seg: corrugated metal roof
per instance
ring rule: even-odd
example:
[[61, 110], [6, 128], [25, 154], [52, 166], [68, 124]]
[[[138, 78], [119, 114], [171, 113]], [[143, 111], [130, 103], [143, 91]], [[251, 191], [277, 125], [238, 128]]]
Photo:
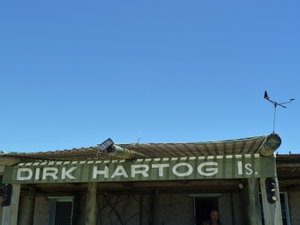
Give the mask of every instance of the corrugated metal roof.
[[[148, 158], [176, 157], [193, 156], [222, 155], [247, 154], [256, 153], [259, 148], [268, 135], [264, 135], [262, 136], [258, 136], [246, 138], [218, 141], [183, 143], [157, 143], [139, 144], [135, 143], [131, 144], [117, 144], [120, 146], [141, 153]], [[23, 161], [50, 160], [59, 161], [82, 160], [96, 160], [115, 159], [115, 158], [105, 153], [99, 151], [95, 145], [94, 147], [76, 148], [67, 150], [55, 151], [20, 153], [2, 153], [0, 156], [5, 157], [15, 157], [19, 158]]]
[[286, 165], [299, 165], [300, 167], [300, 154], [277, 154], [276, 157], [277, 164], [279, 164], [283, 166]]
[[277, 168], [277, 173], [278, 177], [286, 179], [291, 178], [295, 179], [295, 178], [299, 179], [300, 175], [300, 154], [277, 154], [276, 158]]
[[296, 154], [294, 153], [292, 154], [277, 154], [277, 159], [281, 161], [287, 160], [291, 160], [300, 161], [300, 154]]

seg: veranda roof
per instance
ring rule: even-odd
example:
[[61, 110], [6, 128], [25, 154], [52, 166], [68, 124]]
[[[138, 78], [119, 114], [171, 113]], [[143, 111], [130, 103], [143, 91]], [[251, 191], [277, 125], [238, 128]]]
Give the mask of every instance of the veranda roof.
[[[136, 143], [128, 144], [117, 144], [117, 145], [134, 151], [138, 153], [142, 153], [145, 158], [179, 157], [203, 156], [214, 155], [225, 155], [248, 154], [255, 154], [269, 135], [263, 135], [261, 136], [257, 136], [245, 138], [219, 141], [198, 142], [182, 143], [154, 143], [140, 144]], [[97, 146], [90, 147], [78, 148], [54, 151], [19, 153], [4, 153], [0, 154], [1, 157], [12, 157], [24, 162], [41, 160], [58, 161], [87, 160], [98, 160], [115, 159], [114, 157], [103, 152], [100, 152]], [[139, 156], [136, 158], [141, 158], [143, 156]]]

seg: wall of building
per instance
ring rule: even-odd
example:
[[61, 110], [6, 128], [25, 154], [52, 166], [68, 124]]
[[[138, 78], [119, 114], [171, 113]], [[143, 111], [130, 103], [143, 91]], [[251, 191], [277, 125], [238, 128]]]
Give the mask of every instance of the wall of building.
[[[122, 220], [123, 224], [140, 225], [140, 221], [146, 225], [150, 224], [157, 225], [182, 225], [193, 224], [194, 209], [193, 206], [193, 198], [188, 194], [165, 194], [155, 193], [154, 195], [148, 194], [103, 194], [99, 193], [97, 198], [98, 216], [97, 220], [99, 225], [122, 224], [117, 221]], [[224, 193], [218, 199], [218, 203], [220, 218], [224, 225], [242, 225], [246, 224], [245, 217], [243, 213], [244, 204], [241, 193]], [[50, 202], [45, 195], [37, 195], [35, 201], [33, 225], [48, 225], [50, 206]], [[292, 225], [300, 225], [300, 216], [299, 212], [300, 206], [300, 191], [289, 191], [288, 196], [290, 216]], [[85, 211], [85, 193], [81, 193], [75, 198], [74, 209], [74, 225], [80, 225], [84, 224], [86, 212]], [[19, 225], [23, 225], [27, 219], [30, 206], [30, 197], [26, 197], [22, 196], [20, 200], [19, 213]], [[1, 214], [2, 210], [0, 210], [0, 222], [1, 220]]]
[[223, 225], [231, 225], [232, 223], [233, 218], [232, 217], [233, 204], [232, 199], [230, 194], [229, 193], [227, 194], [223, 194], [223, 196], [218, 198], [219, 215], [220, 219], [221, 220]]
[[246, 224], [246, 221], [244, 215], [242, 203], [243, 201], [241, 193], [235, 192], [231, 193], [223, 193], [221, 197], [218, 198], [219, 210], [219, 215], [223, 225], [242, 225]]
[[108, 225], [117, 224], [122, 224], [139, 225], [141, 219], [142, 224], [148, 224], [149, 214], [149, 195], [131, 194], [124, 195], [114, 194], [101, 194], [97, 196], [98, 206], [98, 216], [97, 220], [98, 224], [104, 224]]
[[86, 197], [85, 193], [82, 193], [77, 196], [76, 196], [74, 204], [74, 217], [73, 215], [74, 223], [72, 224], [76, 225], [80, 225], [85, 224], [86, 212], [85, 207], [86, 201]]
[[290, 212], [291, 224], [294, 225], [299, 225], [300, 223], [300, 191], [289, 191], [288, 194], [289, 208]]
[[[114, 224], [117, 220], [117, 211], [123, 222], [131, 221], [127, 224], [135, 225], [139, 225], [141, 220], [143, 224], [151, 224], [152, 219], [154, 225], [180, 225], [193, 224], [194, 214], [193, 198], [188, 194], [161, 194], [157, 193], [153, 195], [142, 195], [142, 203], [140, 203], [140, 195], [133, 196], [127, 195], [105, 197], [103, 196], [98, 196], [98, 200], [101, 208], [105, 208], [100, 213], [102, 218], [100, 224], [112, 224], [111, 220]], [[223, 194], [219, 199], [219, 211], [220, 217], [224, 225], [233, 225], [233, 214], [231, 209], [234, 209], [237, 213], [239, 215], [238, 211], [240, 210], [240, 203], [239, 194], [233, 195], [236, 198], [232, 198], [231, 194]], [[242, 225], [240, 216], [236, 216], [235, 221], [235, 225]], [[105, 198], [108, 198], [114, 208], [107, 205]], [[142, 212], [142, 215], [140, 219], [140, 212]]]
[[[121, 224], [121, 223], [117, 221], [122, 221], [122, 224], [140, 225], [141, 223], [146, 225], [150, 224], [157, 225], [193, 225], [194, 209], [193, 198], [188, 194], [162, 194], [158, 193], [152, 194], [103, 194], [99, 193], [97, 197], [97, 223], [99, 225]], [[245, 224], [241, 215], [242, 204], [241, 201], [241, 195], [238, 193], [225, 193], [218, 199], [218, 203], [220, 218], [224, 225], [243, 225]], [[33, 225], [48, 225], [50, 208], [50, 202], [47, 198], [47, 196], [37, 195], [35, 202], [35, 209], [33, 221]], [[86, 214], [85, 209], [85, 202], [86, 200], [85, 193], [81, 193], [75, 197], [74, 210], [74, 225], [80, 225], [84, 224]], [[23, 225], [23, 221], [26, 216], [29, 201], [28, 197], [22, 197], [21, 199], [20, 206], [19, 225]]]
[[242, 225], [247, 224], [245, 213], [245, 201], [244, 196], [240, 193], [230, 193], [232, 201], [233, 208], [232, 212], [230, 209], [230, 211], [232, 214], [232, 224], [230, 225]]
[[49, 217], [50, 206], [50, 202], [47, 198], [47, 196], [41, 195], [37, 195], [35, 201], [35, 207], [34, 212], [33, 225], [48, 225]]
[[32, 218], [30, 218], [32, 214], [31, 215], [32, 210], [35, 210], [31, 208], [34, 207], [32, 200], [33, 197], [27, 196], [24, 196], [20, 197], [19, 207], [18, 216], [18, 225], [25, 225], [29, 224], [29, 221], [32, 221]]
[[193, 198], [189, 196], [186, 194], [158, 194], [155, 197], [154, 225], [176, 225], [193, 224]]

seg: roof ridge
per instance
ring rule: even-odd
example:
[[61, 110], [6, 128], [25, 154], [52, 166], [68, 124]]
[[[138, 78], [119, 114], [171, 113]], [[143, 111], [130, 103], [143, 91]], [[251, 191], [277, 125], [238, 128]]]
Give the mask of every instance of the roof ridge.
[[122, 146], [137, 145], [135, 146], [142, 145], [167, 145], [184, 144], [206, 144], [223, 143], [229, 143], [246, 141], [251, 140], [253, 140], [265, 138], [269, 135], [262, 135], [260, 136], [255, 136], [243, 138], [233, 139], [220, 140], [212, 141], [194, 142], [166, 142], [150, 143], [124, 143], [116, 144]]

